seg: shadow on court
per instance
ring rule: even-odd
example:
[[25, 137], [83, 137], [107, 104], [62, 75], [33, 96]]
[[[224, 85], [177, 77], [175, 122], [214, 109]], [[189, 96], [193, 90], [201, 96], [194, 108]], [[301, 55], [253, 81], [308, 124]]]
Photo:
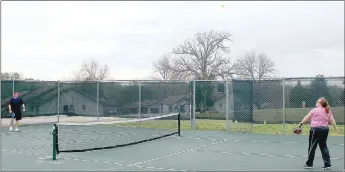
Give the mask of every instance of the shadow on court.
[[[2, 170], [7, 171], [21, 171], [26, 170], [41, 171], [45, 170], [54, 171], [78, 171], [76, 170], [119, 171], [204, 171], [211, 170], [215, 171], [250, 170], [263, 170], [270, 171], [275, 170], [294, 171], [319, 171], [323, 164], [319, 148], [316, 152], [316, 156], [313, 170], [304, 170], [303, 167], [307, 154], [307, 136], [286, 136], [264, 135], [246, 134], [206, 131], [182, 131], [181, 137], [173, 136], [139, 144], [120, 148], [77, 153], [61, 153], [57, 155], [57, 161], [52, 161], [52, 137], [50, 133], [53, 125], [37, 125], [35, 126], [26, 126], [21, 128], [21, 132], [8, 132], [8, 128], [2, 128]], [[332, 160], [333, 167], [331, 171], [343, 171], [344, 167], [344, 137], [330, 137], [328, 142]]]

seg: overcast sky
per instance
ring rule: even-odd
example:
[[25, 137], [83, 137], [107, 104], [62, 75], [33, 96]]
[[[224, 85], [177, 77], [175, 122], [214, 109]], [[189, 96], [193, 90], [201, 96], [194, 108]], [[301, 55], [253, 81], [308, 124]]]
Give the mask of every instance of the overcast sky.
[[26, 77], [44, 80], [59, 80], [70, 79], [75, 71], [80, 67], [82, 61], [93, 58], [103, 64], [109, 64], [111, 79], [142, 79], [153, 75], [152, 63], [163, 54], [171, 51], [173, 47], [181, 43], [186, 39], [193, 38], [194, 33], [212, 30], [230, 32], [233, 36], [230, 58], [234, 60], [243, 55], [245, 51], [252, 50], [264, 52], [275, 62], [277, 71], [276, 76], [281, 77], [311, 77], [321, 73], [327, 76], [344, 76], [344, 2], [339, 1], [335, 2], [297, 2], [290, 1], [282, 2], [164, 2], [81, 2], [54, 1], [46, 2], [33, 1], [31, 2], [2, 2], [1, 17], [2, 72], [20, 72]]

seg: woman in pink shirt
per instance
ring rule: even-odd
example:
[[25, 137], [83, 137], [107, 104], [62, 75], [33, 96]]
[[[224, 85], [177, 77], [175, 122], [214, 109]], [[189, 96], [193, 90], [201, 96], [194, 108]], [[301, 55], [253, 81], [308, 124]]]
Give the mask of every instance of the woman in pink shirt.
[[311, 120], [311, 128], [309, 134], [308, 159], [306, 163], [305, 168], [312, 168], [315, 155], [315, 151], [317, 147], [317, 145], [319, 145], [324, 163], [324, 167], [322, 169], [326, 170], [331, 168], [331, 164], [329, 152], [327, 145], [327, 139], [329, 131], [328, 125], [331, 123], [336, 131], [338, 131], [336, 126], [336, 122], [331, 111], [330, 112], [330, 107], [327, 100], [325, 98], [321, 97], [316, 103], [316, 107], [309, 112], [304, 118], [301, 122], [300, 125], [304, 124], [310, 120]]

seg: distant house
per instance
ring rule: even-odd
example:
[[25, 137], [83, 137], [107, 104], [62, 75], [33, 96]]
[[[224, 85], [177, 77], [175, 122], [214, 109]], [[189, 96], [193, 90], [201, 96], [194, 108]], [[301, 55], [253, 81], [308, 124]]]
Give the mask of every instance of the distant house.
[[160, 105], [160, 113], [166, 113], [164, 114], [173, 113], [179, 113], [177, 112], [183, 113], [187, 112], [190, 104], [192, 102], [189, 100], [189, 96], [183, 95], [178, 95], [176, 96], [171, 96], [166, 98], [159, 102], [158, 102]]
[[[187, 112], [189, 107], [190, 103], [188, 96], [184, 95], [180, 95], [176, 96], [171, 96], [166, 98], [162, 100], [145, 100], [141, 102], [141, 114], [161, 114], [176, 113], [180, 112], [183, 113]], [[137, 103], [132, 103], [125, 106], [126, 110], [127, 108], [129, 112], [129, 114], [137, 114], [139, 113], [138, 109], [140, 105], [136, 102]]]
[[[56, 115], [59, 109], [60, 114], [69, 114], [87, 116], [96, 116], [97, 112], [97, 102], [96, 98], [93, 98], [87, 95], [71, 86], [69, 87], [60, 87], [60, 103], [58, 108], [58, 89], [56, 85], [51, 85], [53, 86], [48, 86], [29, 93], [23, 93], [21, 97], [22, 97], [25, 103], [26, 107], [26, 111], [25, 115], [29, 116], [46, 115]], [[101, 100], [99, 103], [99, 115], [102, 116], [104, 111], [103, 110], [103, 103]], [[2, 103], [2, 108], [6, 108], [7, 102]]]
[[104, 116], [119, 115], [123, 115], [123, 113], [122, 109], [118, 106], [116, 101], [108, 99], [101, 98], [100, 97], [99, 102], [103, 102], [102, 103], [103, 108]]
[[225, 96], [221, 96], [214, 100], [214, 103], [211, 109], [213, 110], [211, 111], [220, 112], [225, 112], [226, 110], [226, 96], [224, 95]]
[[[158, 104], [156, 103], [159, 101], [155, 100], [145, 100], [140, 103], [141, 108], [141, 114], [156, 114], [160, 113], [159, 108], [160, 108]], [[127, 105], [125, 105], [125, 109], [127, 109], [127, 113], [130, 114], [138, 114], [139, 112], [139, 103], [137, 102], [133, 103], [131, 103]]]
[[[69, 88], [65, 89], [60, 89], [60, 113], [65, 114], [71, 114], [87, 116], [93, 116], [97, 115], [97, 99], [89, 96], [79, 91], [72, 88]], [[104, 102], [100, 101], [99, 100], [98, 107], [98, 112], [99, 116], [103, 116], [104, 112], [104, 105], [103, 107]], [[42, 110], [44, 111], [49, 110], [47, 105], [52, 106], [51, 103], [55, 104], [57, 102], [53, 101], [49, 103], [41, 105]]]

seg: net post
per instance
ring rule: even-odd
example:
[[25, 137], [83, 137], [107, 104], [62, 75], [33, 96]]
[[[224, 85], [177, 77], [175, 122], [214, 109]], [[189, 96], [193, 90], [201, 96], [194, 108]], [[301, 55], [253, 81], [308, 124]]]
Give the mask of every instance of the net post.
[[181, 116], [179, 112], [178, 115], [178, 136], [181, 136]]
[[53, 149], [53, 154], [52, 159], [55, 160], [56, 160], [57, 150], [57, 126], [58, 125], [54, 124], [52, 132], [53, 138], [53, 147], [52, 145]]

